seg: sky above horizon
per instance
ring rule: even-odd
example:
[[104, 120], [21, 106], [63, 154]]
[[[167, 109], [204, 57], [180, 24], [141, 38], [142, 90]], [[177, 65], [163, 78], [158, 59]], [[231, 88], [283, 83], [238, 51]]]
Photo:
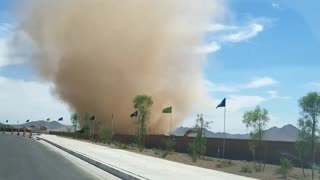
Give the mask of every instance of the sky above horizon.
[[[226, 131], [232, 133], [244, 133], [248, 131], [242, 123], [242, 116], [245, 111], [251, 110], [258, 105], [268, 110], [270, 117], [269, 127], [276, 126], [280, 127], [287, 124], [292, 124], [296, 126], [299, 115], [297, 100], [311, 91], [320, 91], [320, 60], [320, 23], [318, 23], [320, 2], [316, 1], [309, 2], [297, 0], [228, 0], [225, 5], [229, 15], [208, 28], [208, 32], [204, 40], [207, 45], [197, 50], [207, 55], [208, 61], [204, 73], [205, 85], [213, 101], [211, 106], [205, 108], [199, 107], [197, 112], [193, 112], [181, 125], [186, 126], [192, 126], [197, 113], [203, 114], [205, 119], [212, 122], [210, 129], [215, 132], [223, 131], [223, 108], [215, 108], [223, 98], [227, 97], [227, 116]], [[8, 47], [8, 39], [14, 31], [14, 21], [11, 14], [13, 6], [10, 0], [0, 1], [0, 86], [1, 90], [0, 99], [0, 122], [4, 123], [7, 118], [11, 123], [22, 122], [28, 119], [34, 120], [45, 119], [49, 117], [53, 120], [63, 116], [66, 124], [70, 124], [70, 112], [68, 106], [54, 95], [51, 91], [52, 84], [40, 81], [30, 64], [18, 60], [12, 61], [7, 57]]]

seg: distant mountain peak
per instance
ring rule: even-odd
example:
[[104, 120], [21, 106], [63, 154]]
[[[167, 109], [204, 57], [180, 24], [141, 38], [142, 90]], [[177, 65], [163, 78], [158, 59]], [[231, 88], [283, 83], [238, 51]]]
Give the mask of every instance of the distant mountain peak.
[[36, 121], [33, 121], [20, 124], [15, 125], [11, 125], [11, 126], [19, 128], [26, 127], [34, 126], [35, 127], [39, 127], [43, 126], [48, 128], [49, 130], [62, 129], [68, 126], [65, 126], [67, 125], [61, 124], [62, 123], [55, 121], [51, 121], [40, 120]]
[[291, 124], [288, 124], [282, 127], [283, 128], [292, 128], [297, 129], [297, 127], [295, 127], [295, 126]]
[[[297, 140], [299, 129], [291, 124], [288, 124], [284, 126], [280, 128], [279, 128], [275, 126], [270, 128], [266, 130], [265, 131], [264, 139], [266, 140], [275, 141], [288, 141], [292, 142]], [[206, 137], [217, 138], [223, 138], [225, 137], [231, 139], [250, 139], [250, 135], [248, 134], [232, 134], [220, 132], [213, 132], [207, 129], [206, 128], [204, 132]], [[185, 132], [194, 128], [184, 127], [179, 127], [172, 133], [178, 136], [182, 136], [186, 133]]]

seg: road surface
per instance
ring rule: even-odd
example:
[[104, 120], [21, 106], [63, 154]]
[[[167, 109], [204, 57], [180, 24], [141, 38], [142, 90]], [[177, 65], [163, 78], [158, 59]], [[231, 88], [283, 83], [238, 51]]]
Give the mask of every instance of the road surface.
[[7, 134], [3, 135], [1, 131], [0, 136], [0, 180], [32, 180], [36, 179], [53, 180], [63, 179], [70, 180], [84, 180], [107, 179], [118, 179], [108, 174], [103, 174], [106, 172], [101, 172], [102, 170], [98, 169], [98, 170], [82, 161], [74, 157], [69, 157], [72, 155], [65, 154], [54, 148], [39, 142], [32, 138], [25, 137], [14, 135]]

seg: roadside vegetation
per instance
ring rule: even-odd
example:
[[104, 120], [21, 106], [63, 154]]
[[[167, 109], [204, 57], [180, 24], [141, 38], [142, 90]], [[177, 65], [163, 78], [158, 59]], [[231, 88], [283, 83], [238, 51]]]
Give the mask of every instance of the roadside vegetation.
[[300, 129], [299, 138], [296, 144], [296, 148], [299, 153], [302, 171], [304, 174], [304, 159], [311, 156], [312, 179], [314, 179], [315, 173], [316, 168], [318, 167], [318, 172], [320, 167], [316, 165], [315, 160], [316, 153], [319, 152], [319, 144], [320, 146], [319, 137], [319, 129], [320, 105], [320, 97], [319, 93], [315, 92], [310, 92], [305, 96], [301, 98], [298, 102], [298, 104], [301, 110], [301, 117], [298, 121], [298, 125]]
[[99, 134], [100, 139], [102, 143], [107, 144], [105, 143], [110, 144], [112, 141], [112, 130], [109, 128], [101, 128]]
[[136, 123], [137, 128], [136, 135], [136, 142], [139, 148], [140, 152], [144, 149], [145, 137], [145, 136], [147, 132], [147, 124], [151, 114], [150, 109], [152, 107], [153, 103], [151, 96], [143, 95], [137, 95], [133, 101], [134, 108], [138, 111], [138, 119]]
[[[150, 109], [153, 104], [152, 97], [144, 95], [138, 95], [133, 101], [133, 105], [138, 113], [136, 123], [137, 130], [135, 136], [136, 139], [135, 144], [128, 144], [112, 141], [112, 129], [105, 127], [100, 127], [98, 133], [100, 142], [112, 148], [117, 148], [159, 158], [163, 158], [169, 160], [205, 168], [218, 170], [230, 173], [261, 179], [319, 179], [320, 172], [319, 167], [316, 163], [316, 154], [320, 152], [319, 120], [320, 114], [320, 95], [316, 92], [311, 92], [301, 98], [298, 102], [301, 116], [298, 120], [299, 134], [295, 145], [296, 157], [291, 158], [287, 156], [279, 158], [279, 165], [273, 165], [267, 164], [267, 150], [263, 140], [265, 130], [269, 121], [269, 114], [267, 110], [258, 106], [253, 110], [245, 112], [243, 116], [243, 122], [250, 131], [250, 136], [251, 140], [248, 144], [248, 149], [252, 154], [252, 161], [239, 161], [209, 157], [205, 156], [207, 149], [207, 140], [205, 136], [205, 129], [209, 127], [210, 122], [205, 121], [202, 115], [198, 115], [192, 130], [194, 135], [193, 141], [189, 143], [188, 150], [188, 154], [174, 152], [178, 148], [173, 134], [161, 142], [163, 148], [153, 149], [145, 149], [144, 145], [148, 122], [150, 115]], [[82, 118], [76, 113], [70, 116], [75, 129], [76, 130], [80, 123], [82, 127], [78, 133], [85, 135], [81, 137], [89, 137], [92, 130], [89, 121], [90, 116], [87, 114]], [[300, 162], [300, 167], [294, 167], [292, 161], [293, 160]]]
[[[263, 141], [264, 132], [266, 128], [268, 121], [269, 121], [268, 112], [266, 109], [261, 109], [258, 105], [253, 111], [249, 111], [244, 113], [243, 118], [243, 122], [246, 126], [246, 127], [251, 129], [250, 135], [251, 139], [251, 141], [249, 144], [249, 148], [252, 153], [253, 157], [254, 168], [256, 172], [263, 171], [264, 171], [265, 167], [266, 157], [266, 149], [264, 144]], [[259, 166], [256, 165], [256, 160], [258, 160]], [[258, 152], [258, 159], [256, 157], [256, 152]], [[263, 167], [262, 165], [263, 162]]]
[[169, 155], [173, 154], [175, 152], [176, 142], [174, 136], [170, 136], [168, 139], [164, 140], [165, 148], [163, 154], [162, 152], [162, 157], [165, 158]]
[[291, 172], [293, 168], [292, 162], [286, 158], [281, 158], [280, 161], [280, 166], [276, 171], [276, 173], [280, 174], [283, 178], [287, 179], [289, 175], [290, 171]]
[[[77, 130], [78, 125], [80, 117], [77, 113], [73, 113], [71, 116], [71, 122], [74, 128], [74, 132], [78, 131]], [[76, 134], [75, 132], [75, 136], [76, 138]]]
[[194, 129], [196, 133], [196, 135], [193, 141], [194, 142], [189, 143], [189, 149], [188, 147], [189, 154], [193, 161], [196, 162], [206, 151], [206, 146], [207, 140], [204, 133], [205, 128], [208, 128], [210, 123], [211, 122], [204, 121], [202, 113], [201, 115], [197, 114], [198, 117], [194, 126]]

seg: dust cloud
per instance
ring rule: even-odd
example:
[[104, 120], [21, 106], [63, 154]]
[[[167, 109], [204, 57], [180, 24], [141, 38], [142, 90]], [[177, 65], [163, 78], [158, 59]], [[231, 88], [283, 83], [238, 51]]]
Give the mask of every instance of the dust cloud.
[[105, 0], [31, 0], [24, 4], [18, 2], [17, 6], [19, 23], [18, 28], [30, 37], [37, 48], [31, 61], [41, 78], [55, 85], [53, 92], [70, 106], [74, 111], [82, 114], [87, 113], [94, 114], [101, 127], [110, 127], [112, 114], [114, 114], [114, 123], [115, 133], [130, 134], [135, 130], [134, 121], [129, 115], [134, 111], [132, 102], [135, 96], [141, 94], [152, 96], [154, 102], [148, 127], [150, 134], [168, 133], [170, 125], [170, 115], [160, 113], [162, 109], [169, 106], [173, 106], [173, 125], [176, 126], [184, 120], [190, 113], [192, 106], [203, 93], [202, 82], [203, 69], [206, 62], [206, 55], [194, 53], [195, 48], [203, 45], [205, 33], [202, 29], [221, 15], [223, 10], [223, 5], [222, 1], [206, 0]]

